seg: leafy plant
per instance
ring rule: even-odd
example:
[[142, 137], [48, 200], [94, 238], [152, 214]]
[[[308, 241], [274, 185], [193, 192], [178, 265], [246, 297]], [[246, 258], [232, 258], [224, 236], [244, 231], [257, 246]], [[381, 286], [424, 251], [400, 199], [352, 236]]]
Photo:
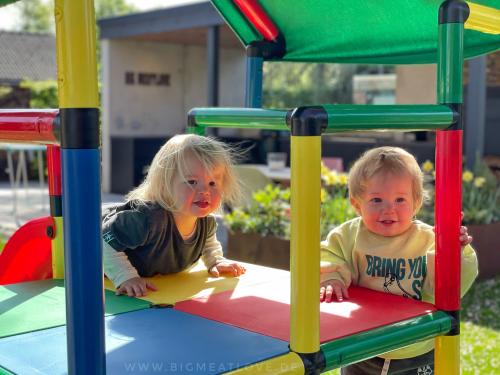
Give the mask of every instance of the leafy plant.
[[334, 227], [357, 216], [350, 203], [348, 197], [347, 174], [334, 171], [329, 169], [322, 163], [321, 170], [322, 181], [321, 208], [321, 219], [320, 224], [321, 238], [325, 238], [329, 231]]
[[30, 108], [59, 108], [58, 99], [58, 91], [57, 82], [53, 80], [37, 81], [23, 80], [20, 86], [30, 90]]
[[[231, 230], [246, 233], [257, 233], [264, 236], [274, 236], [286, 238], [290, 238], [290, 189], [275, 185], [267, 185], [264, 189], [257, 191], [253, 194], [253, 200], [251, 204], [245, 207], [236, 208], [224, 218], [225, 223]], [[322, 239], [335, 226], [356, 216], [347, 198], [347, 176], [330, 170], [324, 166], [322, 166], [321, 217], [321, 233]]]
[[[500, 221], [500, 186], [495, 177], [492, 173], [487, 165], [482, 161], [478, 161], [474, 167], [473, 171], [465, 169], [462, 176], [462, 209], [464, 213], [463, 224], [488, 224], [492, 222]], [[430, 224], [434, 224], [435, 184], [435, 174], [433, 162], [426, 161], [422, 166], [425, 188], [429, 198], [424, 204], [421, 211], [417, 216], [422, 220]]]
[[236, 208], [230, 213], [225, 216], [224, 221], [229, 228], [234, 231], [239, 231], [243, 233], [258, 233], [264, 236], [273, 236], [289, 238], [290, 228], [290, 188], [282, 188], [277, 185], [269, 184], [264, 189], [254, 192], [252, 203], [246, 207]]

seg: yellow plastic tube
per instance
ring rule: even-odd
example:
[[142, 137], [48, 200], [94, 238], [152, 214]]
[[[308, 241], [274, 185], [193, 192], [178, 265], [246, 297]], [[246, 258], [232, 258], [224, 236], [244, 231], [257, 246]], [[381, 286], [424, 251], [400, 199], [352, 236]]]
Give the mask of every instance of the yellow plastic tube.
[[493, 8], [469, 2], [466, 2], [469, 7], [470, 11], [469, 16], [464, 25], [465, 29], [470, 29], [490, 34], [500, 34], [500, 10]]
[[434, 373], [437, 375], [460, 375], [460, 335], [455, 336], [440, 336], [435, 338], [435, 369]]
[[320, 271], [320, 218], [321, 164], [321, 136], [291, 136], [291, 209], [292, 213], [291, 242], [291, 316], [290, 347], [294, 352], [303, 353], [316, 353], [319, 349], [319, 293]]

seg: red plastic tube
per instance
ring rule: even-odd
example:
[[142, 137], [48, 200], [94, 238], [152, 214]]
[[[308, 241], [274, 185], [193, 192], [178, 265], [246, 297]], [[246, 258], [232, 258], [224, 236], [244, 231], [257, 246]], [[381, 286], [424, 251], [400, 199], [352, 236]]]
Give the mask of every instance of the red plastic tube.
[[436, 238], [435, 243], [436, 247], [435, 276], [435, 304], [438, 309], [448, 311], [455, 311], [460, 309], [460, 279], [461, 253], [459, 237], [459, 233], [461, 222], [462, 172], [462, 130], [444, 130], [436, 132], [436, 167], [435, 232]]
[[259, 4], [256, 0], [234, 0], [235, 3], [241, 11], [251, 23], [260, 33], [266, 40], [273, 41], [278, 37], [279, 33], [278, 29]]
[[57, 110], [38, 110], [15, 109], [11, 110], [0, 110], [0, 141], [10, 141], [28, 143], [58, 144], [59, 142], [54, 132], [54, 120], [59, 111]]
[[49, 196], [61, 196], [62, 192], [61, 185], [61, 171], [60, 150], [60, 146], [51, 145], [47, 145], [47, 162], [48, 178]]

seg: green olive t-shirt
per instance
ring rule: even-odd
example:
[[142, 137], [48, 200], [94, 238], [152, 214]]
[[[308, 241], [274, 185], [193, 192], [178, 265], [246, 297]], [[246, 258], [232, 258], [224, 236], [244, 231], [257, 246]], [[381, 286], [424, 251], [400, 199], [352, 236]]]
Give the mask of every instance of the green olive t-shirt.
[[130, 262], [141, 277], [149, 277], [159, 274], [168, 274], [180, 272], [191, 266], [201, 257], [207, 238], [214, 236], [216, 229], [216, 222], [214, 216], [209, 216], [199, 219], [194, 233], [188, 240], [184, 240], [176, 227], [172, 213], [153, 203], [138, 204], [133, 201], [127, 203], [110, 206], [103, 211], [103, 240], [115, 250], [126, 254]]

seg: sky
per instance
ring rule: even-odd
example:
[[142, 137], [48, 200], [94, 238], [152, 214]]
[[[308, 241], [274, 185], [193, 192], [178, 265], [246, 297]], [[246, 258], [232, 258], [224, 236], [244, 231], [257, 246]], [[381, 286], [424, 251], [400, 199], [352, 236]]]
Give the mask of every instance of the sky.
[[[146, 10], [160, 8], [171, 7], [175, 5], [178, 5], [201, 2], [206, 0], [127, 0], [128, 3], [135, 5], [136, 8], [140, 10]], [[0, 30], [16, 30], [16, 23], [18, 19], [18, 15], [14, 6], [12, 4], [7, 6], [0, 8]], [[53, 0], [46, 2], [53, 3]]]

